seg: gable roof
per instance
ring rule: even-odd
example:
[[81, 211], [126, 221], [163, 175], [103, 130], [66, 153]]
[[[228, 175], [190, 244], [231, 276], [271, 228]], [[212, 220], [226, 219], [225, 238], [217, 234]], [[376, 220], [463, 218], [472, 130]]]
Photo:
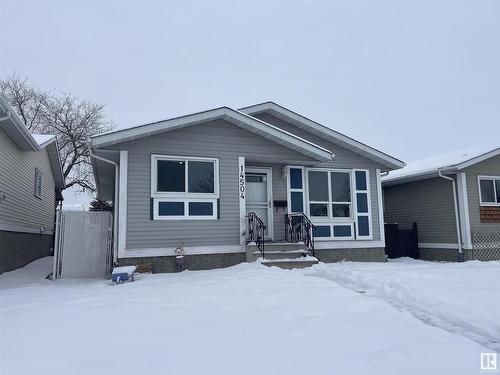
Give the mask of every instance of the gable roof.
[[62, 164], [59, 155], [56, 136], [43, 134], [31, 134], [22, 121], [4, 98], [0, 94], [0, 127], [15, 144], [23, 151], [39, 151], [46, 148], [55, 182], [57, 188], [62, 189], [65, 187], [64, 175], [62, 169]]
[[255, 115], [261, 113], [267, 113], [277, 118], [285, 121], [336, 144], [362, 155], [381, 164], [386, 166], [391, 169], [398, 169], [405, 166], [404, 162], [378, 150], [365, 144], [336, 131], [318, 123], [289, 109], [270, 101], [242, 108], [238, 110], [251, 115]]
[[291, 148], [316, 160], [331, 160], [334, 156], [330, 150], [281, 129], [280, 128], [255, 118], [245, 113], [226, 107], [222, 107], [161, 121], [129, 128], [96, 135], [91, 137], [91, 148], [101, 148], [116, 144], [186, 127], [218, 119], [226, 120], [242, 128], [287, 147]]
[[382, 178], [382, 184], [386, 186], [427, 179], [437, 177], [440, 171], [444, 173], [453, 173], [495, 156], [500, 155], [500, 147], [496, 146], [478, 146], [461, 150], [457, 150], [413, 161], [408, 163], [407, 167], [390, 173]]

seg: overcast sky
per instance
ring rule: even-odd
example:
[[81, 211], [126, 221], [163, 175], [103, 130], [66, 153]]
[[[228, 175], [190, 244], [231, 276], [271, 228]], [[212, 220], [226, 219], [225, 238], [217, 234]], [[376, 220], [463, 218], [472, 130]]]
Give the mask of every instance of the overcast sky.
[[367, 143], [404, 160], [410, 160], [448, 150], [496, 141], [500, 146], [500, 1], [440, 2], [436, 1], [364, 2], [253, 2], [252, 6], [241, 2], [154, 2], [142, 1], [72, 2], [10, 1], [0, 0], [0, 78], [15, 73], [28, 77], [41, 87], [64, 91], [105, 103], [108, 115], [120, 128], [221, 106], [241, 107], [263, 101], [272, 100], [323, 124]]

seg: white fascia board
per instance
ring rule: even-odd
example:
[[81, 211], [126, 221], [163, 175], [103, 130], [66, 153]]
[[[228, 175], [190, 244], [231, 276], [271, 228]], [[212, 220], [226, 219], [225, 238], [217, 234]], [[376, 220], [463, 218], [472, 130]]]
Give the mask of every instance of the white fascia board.
[[0, 106], [3, 108], [6, 115], [0, 119], [0, 121], [8, 121], [11, 125], [7, 124], [3, 129], [12, 140], [22, 149], [28, 151], [39, 151], [40, 149], [39, 145], [33, 137], [29, 132], [27, 128], [17, 114], [11, 107], [4, 98], [0, 94]]
[[496, 149], [482, 155], [476, 157], [464, 162], [457, 165], [456, 166], [457, 169], [463, 169], [478, 163], [496, 156], [500, 154], [500, 148]]
[[95, 149], [156, 134], [162, 132], [174, 130], [204, 122], [219, 119], [224, 119], [234, 123], [238, 126], [296, 150], [317, 160], [332, 160], [332, 152], [322, 147], [260, 120], [256, 119], [241, 112], [226, 107], [222, 107], [207, 111], [163, 121], [114, 132], [101, 134], [91, 137], [91, 147]]
[[65, 185], [65, 180], [63, 170], [63, 166], [60, 158], [58, 146], [57, 141], [55, 137], [49, 141], [44, 143], [41, 147], [44, 148], [46, 147], [49, 154], [49, 158], [54, 178], [56, 182], [56, 187], [61, 188], [59, 189], [64, 189]]
[[388, 164], [391, 168], [396, 169], [402, 168], [407, 164], [402, 161], [384, 153], [365, 144], [327, 127], [299, 114], [277, 104], [273, 102], [267, 102], [251, 106], [242, 108], [238, 111], [251, 115], [271, 110], [302, 124], [321, 133], [326, 136], [332, 137], [352, 147], [354, 147], [378, 159], [383, 161]]

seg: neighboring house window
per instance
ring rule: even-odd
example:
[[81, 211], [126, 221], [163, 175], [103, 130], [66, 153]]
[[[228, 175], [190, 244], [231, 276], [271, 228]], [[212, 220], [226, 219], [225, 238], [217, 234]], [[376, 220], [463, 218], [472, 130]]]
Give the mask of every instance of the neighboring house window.
[[479, 176], [479, 180], [480, 200], [482, 206], [500, 206], [500, 176]]
[[41, 199], [42, 197], [42, 174], [39, 168], [35, 168], [35, 172], [34, 189], [34, 194], [36, 197]]
[[151, 185], [152, 189], [151, 194], [154, 202], [153, 209], [153, 219], [158, 220], [187, 219], [217, 219], [217, 200], [219, 196], [218, 171], [218, 159], [174, 156], [152, 155]]

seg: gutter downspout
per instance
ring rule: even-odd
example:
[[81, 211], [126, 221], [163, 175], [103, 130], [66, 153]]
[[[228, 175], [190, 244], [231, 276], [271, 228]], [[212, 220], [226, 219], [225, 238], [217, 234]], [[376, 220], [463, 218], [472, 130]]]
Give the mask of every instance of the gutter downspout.
[[88, 150], [89, 148], [89, 156], [98, 160], [111, 164], [115, 167], [115, 186], [113, 207], [114, 211], [113, 216], [113, 265], [117, 264], [118, 254], [118, 208], [119, 204], [118, 199], [119, 201], [118, 195], [119, 191], [119, 164], [114, 161], [105, 158], [94, 154], [89, 144]]
[[464, 261], [463, 249], [462, 244], [461, 236], [461, 232], [459, 216], [457, 201], [456, 184], [454, 179], [450, 177], [442, 175], [442, 170], [438, 169], [438, 173], [439, 177], [440, 177], [447, 180], [452, 181], [453, 197], [454, 207], [456, 226], [459, 251], [459, 261], [462, 262]]

